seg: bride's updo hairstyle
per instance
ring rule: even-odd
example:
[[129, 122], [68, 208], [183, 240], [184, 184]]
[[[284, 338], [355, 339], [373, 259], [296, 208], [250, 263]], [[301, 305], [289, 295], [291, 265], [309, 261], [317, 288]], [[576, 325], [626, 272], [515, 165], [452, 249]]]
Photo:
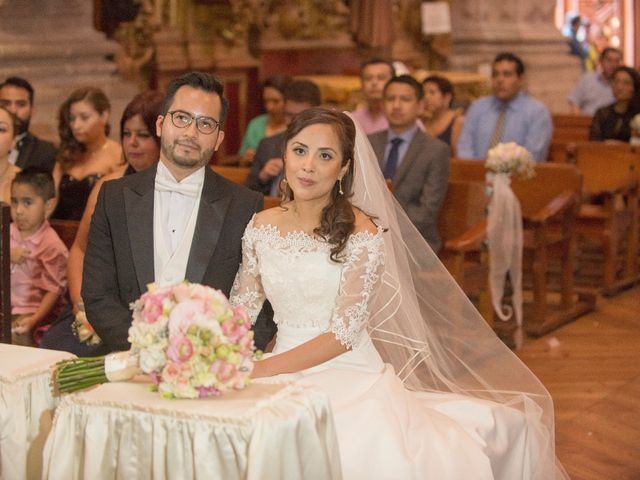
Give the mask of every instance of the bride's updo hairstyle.
[[[350, 117], [341, 112], [321, 107], [314, 107], [297, 114], [289, 125], [285, 133], [285, 145], [288, 145], [289, 141], [307, 127], [317, 124], [331, 125], [339, 141], [342, 157], [342, 166], [349, 164], [346, 174], [342, 178], [342, 195], [340, 191], [340, 182], [336, 182], [331, 192], [331, 199], [328, 205], [322, 211], [320, 224], [313, 232], [332, 245], [330, 257], [334, 262], [339, 262], [341, 252], [345, 247], [349, 236], [353, 233], [355, 226], [355, 217], [350, 199], [353, 193], [354, 162], [353, 160], [355, 140], [355, 126]], [[282, 203], [288, 202], [294, 198], [294, 194], [287, 182], [283, 181], [281, 186], [282, 196]]]

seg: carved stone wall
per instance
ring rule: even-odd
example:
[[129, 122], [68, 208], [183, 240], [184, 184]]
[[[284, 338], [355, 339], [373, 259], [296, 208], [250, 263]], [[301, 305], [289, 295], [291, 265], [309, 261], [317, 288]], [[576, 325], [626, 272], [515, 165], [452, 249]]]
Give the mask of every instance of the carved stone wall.
[[527, 87], [530, 93], [542, 101], [554, 112], [564, 112], [568, 109], [566, 97], [577, 81], [581, 72], [578, 58], [569, 55], [566, 41], [554, 27], [555, 0], [540, 0], [533, 2], [494, 0], [457, 0], [452, 3], [453, 45], [448, 67], [454, 70], [487, 71], [496, 54], [503, 51], [511, 51], [522, 58], [527, 68]]
[[34, 85], [36, 111], [32, 119], [31, 128], [36, 133], [50, 140], [57, 141], [57, 114], [59, 106], [76, 87], [91, 85], [101, 87], [112, 102], [112, 137], [117, 138], [119, 134], [117, 126], [124, 107], [137, 91], [135, 86], [123, 81], [117, 74], [115, 64], [105, 59], [116, 52], [116, 43], [105, 39], [104, 35], [93, 28], [92, 13], [92, 2], [85, 0], [0, 0], [0, 80], [13, 75], [24, 77]]

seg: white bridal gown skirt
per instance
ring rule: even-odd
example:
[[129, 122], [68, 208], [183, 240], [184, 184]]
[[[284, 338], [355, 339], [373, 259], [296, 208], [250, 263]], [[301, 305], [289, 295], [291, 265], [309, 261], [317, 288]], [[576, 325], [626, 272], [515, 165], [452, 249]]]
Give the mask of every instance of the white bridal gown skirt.
[[[535, 460], [537, 448], [528, 431], [524, 415], [517, 410], [492, 402], [448, 393], [412, 392], [405, 389], [390, 365], [382, 362], [371, 341], [354, 351], [348, 352], [322, 365], [299, 374], [307, 381], [321, 387], [330, 397], [338, 439], [344, 479], [434, 479], [438, 480], [459, 479], [494, 479], [515, 480], [535, 478], [531, 459]], [[288, 350], [319, 334], [317, 329], [279, 326], [274, 354]]]

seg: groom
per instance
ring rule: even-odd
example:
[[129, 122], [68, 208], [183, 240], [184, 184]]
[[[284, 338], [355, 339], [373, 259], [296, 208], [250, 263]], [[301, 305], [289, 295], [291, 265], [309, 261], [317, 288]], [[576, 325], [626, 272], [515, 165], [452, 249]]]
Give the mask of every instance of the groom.
[[228, 103], [223, 94], [223, 85], [214, 77], [206, 73], [190, 72], [170, 82], [156, 127], [161, 143], [160, 162], [146, 171], [105, 183], [100, 192], [92, 219], [84, 265], [82, 292], [87, 317], [109, 351], [129, 350], [128, 332], [131, 322], [130, 304], [146, 291], [149, 283], [174, 284], [184, 280], [207, 285], [229, 294], [241, 260], [241, 237], [252, 215], [263, 207], [262, 196], [230, 182], [215, 174], [207, 165], [211, 157], [223, 140]]

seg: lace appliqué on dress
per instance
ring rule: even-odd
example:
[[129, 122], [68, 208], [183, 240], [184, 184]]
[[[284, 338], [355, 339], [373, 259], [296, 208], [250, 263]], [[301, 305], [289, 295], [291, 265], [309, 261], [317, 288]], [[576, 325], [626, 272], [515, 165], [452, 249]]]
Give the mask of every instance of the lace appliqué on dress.
[[325, 332], [331, 331], [341, 343], [349, 348], [357, 347], [360, 336], [366, 329], [369, 316], [368, 303], [379, 280], [384, 262], [382, 228], [375, 234], [366, 231], [351, 235], [344, 250], [342, 263], [332, 262], [329, 258], [331, 246], [326, 242], [299, 231], [282, 235], [277, 227], [270, 225], [255, 226], [250, 222], [243, 236], [243, 261], [231, 292], [231, 303], [244, 305], [255, 322], [267, 292], [276, 313], [274, 319], [278, 324], [293, 327], [316, 327]]
[[377, 285], [384, 265], [383, 243], [382, 232], [380, 231], [374, 236], [367, 232], [361, 232], [351, 237], [346, 250], [347, 254], [342, 271], [339, 293], [330, 326], [331, 330], [342, 344], [350, 349], [357, 348], [360, 339], [368, 324], [369, 316], [369, 303]]

